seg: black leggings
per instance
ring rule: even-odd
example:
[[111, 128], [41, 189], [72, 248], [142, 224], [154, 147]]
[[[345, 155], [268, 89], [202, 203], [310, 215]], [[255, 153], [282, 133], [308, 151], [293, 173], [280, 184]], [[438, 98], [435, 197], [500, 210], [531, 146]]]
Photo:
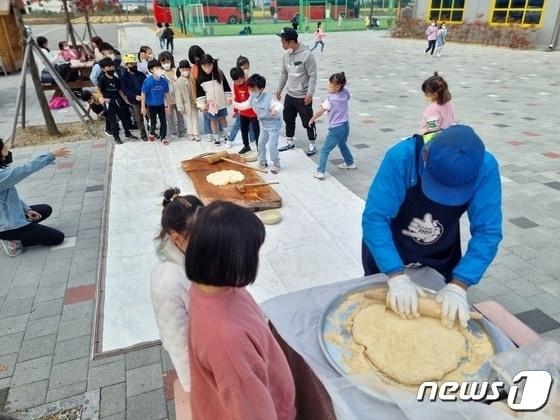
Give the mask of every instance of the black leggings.
[[150, 135], [156, 135], [156, 129], [157, 117], [159, 117], [160, 125], [160, 134], [161, 140], [165, 139], [167, 134], [167, 127], [165, 107], [163, 105], [159, 106], [148, 106], [149, 115], [150, 123]]
[[435, 54], [434, 53], [435, 48], [436, 44], [436, 40], [428, 40], [428, 47], [425, 51], [425, 53], [426, 53], [431, 50], [431, 55]]
[[313, 115], [312, 103], [305, 105], [304, 98], [296, 98], [286, 95], [284, 102], [283, 118], [286, 126], [286, 137], [293, 138], [295, 131], [295, 123], [297, 115], [299, 114], [303, 127], [306, 128], [308, 139], [313, 142], [316, 138], [316, 128], [314, 123], [309, 126], [309, 121]]
[[250, 125], [252, 125], [255, 138], [255, 142], [258, 148], [258, 140], [260, 133], [260, 129], [258, 119], [255, 117], [250, 117], [240, 116], [240, 128], [242, 136], [243, 144], [245, 147], [249, 147], [249, 131]]
[[29, 206], [30, 208], [43, 216], [39, 221], [34, 221], [29, 224], [17, 229], [0, 232], [0, 240], [17, 240], [21, 241], [24, 247], [37, 245], [50, 246], [58, 245], [64, 241], [65, 235], [60, 231], [50, 227], [39, 224], [51, 215], [52, 209], [49, 205], [43, 204]]

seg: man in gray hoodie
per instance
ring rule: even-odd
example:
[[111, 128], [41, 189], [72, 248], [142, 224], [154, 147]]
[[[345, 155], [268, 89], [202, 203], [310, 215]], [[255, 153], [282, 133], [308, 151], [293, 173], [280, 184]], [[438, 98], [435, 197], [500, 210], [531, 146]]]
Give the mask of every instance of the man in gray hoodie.
[[310, 51], [307, 45], [298, 42], [298, 33], [294, 29], [285, 27], [278, 35], [281, 39], [282, 45], [285, 51], [282, 58], [282, 65], [279, 85], [276, 95], [280, 101], [282, 92], [285, 86], [287, 93], [284, 100], [283, 118], [285, 123], [286, 129], [287, 144], [279, 149], [281, 152], [295, 148], [293, 141], [295, 130], [295, 121], [298, 113], [310, 141], [306, 155], [310, 156], [316, 153], [315, 141], [317, 136], [315, 124], [309, 122], [313, 115], [312, 103], [317, 77], [317, 68], [314, 56]]

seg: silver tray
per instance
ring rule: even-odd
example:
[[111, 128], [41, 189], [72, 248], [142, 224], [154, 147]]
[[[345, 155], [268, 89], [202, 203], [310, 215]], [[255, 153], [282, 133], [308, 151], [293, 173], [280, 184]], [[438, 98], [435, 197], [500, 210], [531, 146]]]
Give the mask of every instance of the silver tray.
[[[344, 376], [351, 374], [345, 367], [343, 362], [346, 349], [344, 345], [340, 345], [327, 339], [328, 335], [335, 333], [340, 335], [345, 343], [349, 342], [352, 338], [351, 331], [346, 327], [347, 321], [352, 315], [357, 307], [358, 303], [352, 304], [335, 319], [334, 315], [338, 310], [346, 301], [350, 295], [377, 288], [383, 288], [387, 287], [385, 283], [380, 283], [363, 286], [350, 290], [336, 298], [329, 304], [323, 312], [320, 319], [318, 335], [320, 346], [326, 358], [330, 364], [339, 374]], [[469, 330], [476, 335], [486, 334], [489, 338], [493, 347], [494, 353], [502, 352], [504, 349], [495, 335], [486, 319], [479, 320], [470, 320], [468, 324]], [[478, 381], [489, 380], [492, 371], [491, 367], [487, 360], [478, 371], [466, 378], [469, 381]], [[435, 291], [428, 289], [424, 289], [428, 295], [435, 295]]]

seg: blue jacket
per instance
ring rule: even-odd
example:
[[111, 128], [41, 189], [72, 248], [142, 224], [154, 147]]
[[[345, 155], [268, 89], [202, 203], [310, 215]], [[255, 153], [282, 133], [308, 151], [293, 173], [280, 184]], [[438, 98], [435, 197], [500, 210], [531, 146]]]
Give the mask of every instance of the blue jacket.
[[99, 79], [102, 74], [103, 74], [103, 71], [97, 62], [96, 62], [92, 68], [90, 75], [90, 80], [92, 81], [93, 85], [97, 87], [99, 83]]
[[[403, 201], [407, 190], [417, 183], [417, 172], [415, 160], [415, 141], [413, 136], [398, 143], [389, 150], [383, 160], [370, 188], [362, 220], [363, 236], [366, 244], [381, 271], [388, 274], [402, 270], [404, 265], [393, 240], [390, 224], [396, 216]], [[480, 171], [473, 196], [468, 205], [467, 212], [470, 224], [471, 238], [466, 252], [453, 271], [453, 277], [469, 285], [477, 284], [496, 255], [502, 234], [501, 183], [498, 164], [495, 158], [486, 151], [483, 166]]]
[[145, 79], [146, 79], [146, 75], [139, 71], [131, 73], [125, 69], [122, 73], [120, 77], [121, 88], [123, 92], [126, 96], [131, 104], [137, 104], [141, 102], [136, 100], [136, 96], [140, 96], [142, 92], [142, 85]]
[[43, 168], [55, 160], [55, 156], [51, 153], [47, 153], [37, 157], [33, 160], [26, 163], [20, 166], [9, 166], [4, 168], [0, 168], [0, 231], [4, 231], [16, 229], [25, 226], [29, 223], [24, 214], [31, 208], [20, 199], [17, 191], [15, 185], [22, 180]]

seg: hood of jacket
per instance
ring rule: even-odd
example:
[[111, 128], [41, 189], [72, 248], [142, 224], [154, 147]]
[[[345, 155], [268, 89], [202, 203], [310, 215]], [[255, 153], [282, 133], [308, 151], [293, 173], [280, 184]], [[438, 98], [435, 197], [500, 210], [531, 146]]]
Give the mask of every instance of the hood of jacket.
[[183, 265], [184, 261], [184, 254], [172, 241], [168, 235], [157, 245], [156, 250], [156, 254], [159, 260], [163, 262], [171, 262], [179, 265]]

